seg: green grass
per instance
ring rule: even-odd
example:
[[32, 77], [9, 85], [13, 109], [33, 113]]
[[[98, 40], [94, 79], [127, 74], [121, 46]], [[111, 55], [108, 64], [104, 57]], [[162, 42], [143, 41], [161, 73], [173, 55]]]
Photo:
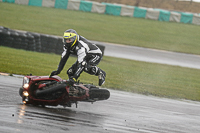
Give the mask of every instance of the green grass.
[[[200, 101], [200, 71], [196, 69], [192, 69], [173, 66], [148, 63], [109, 57], [105, 56], [98, 66], [107, 72], [106, 83], [102, 87], [112, 88], [114, 89], [132, 92], [141, 94], [159, 96], [159, 97], [176, 98], [193, 100]], [[4, 72], [16, 74], [20, 74], [24, 75], [32, 73], [34, 75], [49, 75], [52, 71], [57, 69], [57, 66], [61, 57], [59, 55], [51, 54], [40, 53], [15, 49], [0, 46], [0, 72]], [[87, 83], [94, 83], [96, 86], [98, 83], [98, 79], [96, 76], [87, 74], [83, 72], [79, 78], [82, 82]], [[74, 63], [76, 59], [75, 57], [70, 57], [64, 69], [59, 76], [64, 79], [68, 79], [66, 72], [69, 67]]]
[[40, 7], [29, 6], [6, 3], [0, 2], [0, 25], [13, 29], [16, 29], [28, 31], [48, 34], [62, 36], [63, 32], [67, 29], [72, 28], [76, 30], [79, 34], [91, 40], [107, 42], [129, 45], [152, 48], [173, 51], [196, 54], [200, 54], [200, 26], [189, 24], [178, 23], [172, 22], [163, 22], [151, 20], [129, 17], [114, 16], [102, 14], [93, 13], [60, 9]]
[[[200, 48], [200, 26], [188, 24], [165, 22], [126, 17], [120, 17], [94, 13], [89, 13], [78, 11], [73, 11], [60, 9], [39, 7], [27, 6], [0, 2], [0, 25], [8, 28], [48, 34], [61, 36], [66, 29], [73, 28], [81, 35], [91, 40], [108, 42], [145, 47], [196, 54], [200, 54], [199, 46]], [[172, 98], [180, 98], [200, 101], [200, 71], [196, 69], [192, 69], [173, 66], [148, 63], [109, 57], [104, 57], [99, 66], [107, 72], [106, 83], [102, 86], [104, 87], [128, 91], [141, 94]], [[4, 72], [25, 75], [31, 73], [34, 75], [49, 75], [51, 71], [56, 70], [60, 59], [60, 55], [39, 53], [3, 47], [1, 45], [0, 50], [0, 72]], [[83, 73], [80, 78], [81, 82], [98, 84], [98, 78], [94, 76]], [[66, 70], [74, 63], [77, 58], [71, 57], [68, 61], [64, 69], [60, 75], [63, 79], [67, 79]]]

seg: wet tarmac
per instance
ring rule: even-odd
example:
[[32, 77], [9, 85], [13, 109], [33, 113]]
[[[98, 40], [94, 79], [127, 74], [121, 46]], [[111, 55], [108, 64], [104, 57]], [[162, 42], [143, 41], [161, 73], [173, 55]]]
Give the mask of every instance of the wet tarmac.
[[149, 96], [147, 96], [130, 93], [120, 91], [110, 90], [112, 96], [106, 101], [101, 101], [91, 104], [89, 103], [79, 102], [77, 109], [74, 104], [71, 108], [63, 108], [62, 106], [52, 107], [49, 106], [45, 107], [26, 105], [21, 104], [21, 98], [18, 94], [18, 90], [22, 83], [22, 78], [16, 77], [4, 76], [0, 75], [0, 133], [64, 133], [68, 132], [71, 133], [199, 133], [200, 131], [199, 124], [200, 126], [200, 103], [198, 102], [181, 100], [174, 100]]
[[119, 58], [128, 59], [139, 61], [149, 62], [154, 63], [165, 64], [169, 65], [185, 67], [190, 68], [200, 69], [200, 56], [198, 55], [189, 54], [173, 52], [161, 50], [146, 48], [131, 46], [116, 44], [108, 43], [93, 41], [94, 43], [103, 45], [105, 48], [104, 55], [107, 56], [115, 57]]

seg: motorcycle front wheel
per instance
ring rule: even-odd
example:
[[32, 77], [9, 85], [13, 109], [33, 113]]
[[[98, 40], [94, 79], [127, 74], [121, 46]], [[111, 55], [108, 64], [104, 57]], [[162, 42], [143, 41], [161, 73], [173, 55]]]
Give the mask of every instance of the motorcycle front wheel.
[[23, 88], [20, 88], [19, 90], [19, 94], [22, 98], [23, 91]]

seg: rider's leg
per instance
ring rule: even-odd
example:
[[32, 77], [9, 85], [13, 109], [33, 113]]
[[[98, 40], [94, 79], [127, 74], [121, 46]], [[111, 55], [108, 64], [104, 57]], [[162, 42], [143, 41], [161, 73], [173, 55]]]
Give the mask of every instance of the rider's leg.
[[87, 63], [85, 67], [84, 71], [92, 75], [95, 75], [99, 77], [99, 86], [103, 85], [105, 83], [105, 79], [106, 75], [105, 71], [104, 71], [95, 65], [98, 65], [101, 60], [101, 56], [97, 55], [91, 55], [89, 59], [90, 60], [86, 60]]

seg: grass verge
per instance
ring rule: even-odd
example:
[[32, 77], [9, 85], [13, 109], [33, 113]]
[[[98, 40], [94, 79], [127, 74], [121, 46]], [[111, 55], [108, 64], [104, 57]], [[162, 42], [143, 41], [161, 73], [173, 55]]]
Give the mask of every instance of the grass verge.
[[[200, 71], [196, 69], [192, 69], [173, 66], [156, 64], [122, 59], [117, 58], [113, 58], [104, 56], [104, 58], [98, 66], [107, 72], [106, 83], [102, 86], [104, 87], [131, 92], [148, 95], [152, 95], [161, 97], [174, 98], [186, 99], [200, 101]], [[57, 69], [58, 64], [60, 60], [60, 56], [59, 55], [34, 52], [15, 49], [0, 46], [0, 72], [4, 72], [16, 74], [20, 74], [24, 75], [32, 73], [34, 75], [49, 75], [52, 71]], [[98, 79], [97, 77], [83, 72], [81, 75], [80, 80], [85, 83], [94, 83], [96, 86], [98, 83]], [[70, 57], [64, 69], [59, 76], [63, 78], [63, 79], [67, 79], [66, 70], [75, 62], [76, 58], [74, 57]]]
[[129, 17], [114, 16], [94, 13], [85, 12], [68, 10], [52, 8], [39, 7], [20, 5], [0, 2], [0, 25], [13, 29], [25, 30], [26, 31], [42, 33], [61, 36], [66, 29], [72, 28], [76, 30], [79, 34], [91, 40], [107, 42], [115, 43], [145, 47], [179, 52], [196, 54], [200, 54], [200, 36], [199, 38], [200, 30], [200, 26], [188, 24], [169, 22], [163, 22], [151, 20]]

